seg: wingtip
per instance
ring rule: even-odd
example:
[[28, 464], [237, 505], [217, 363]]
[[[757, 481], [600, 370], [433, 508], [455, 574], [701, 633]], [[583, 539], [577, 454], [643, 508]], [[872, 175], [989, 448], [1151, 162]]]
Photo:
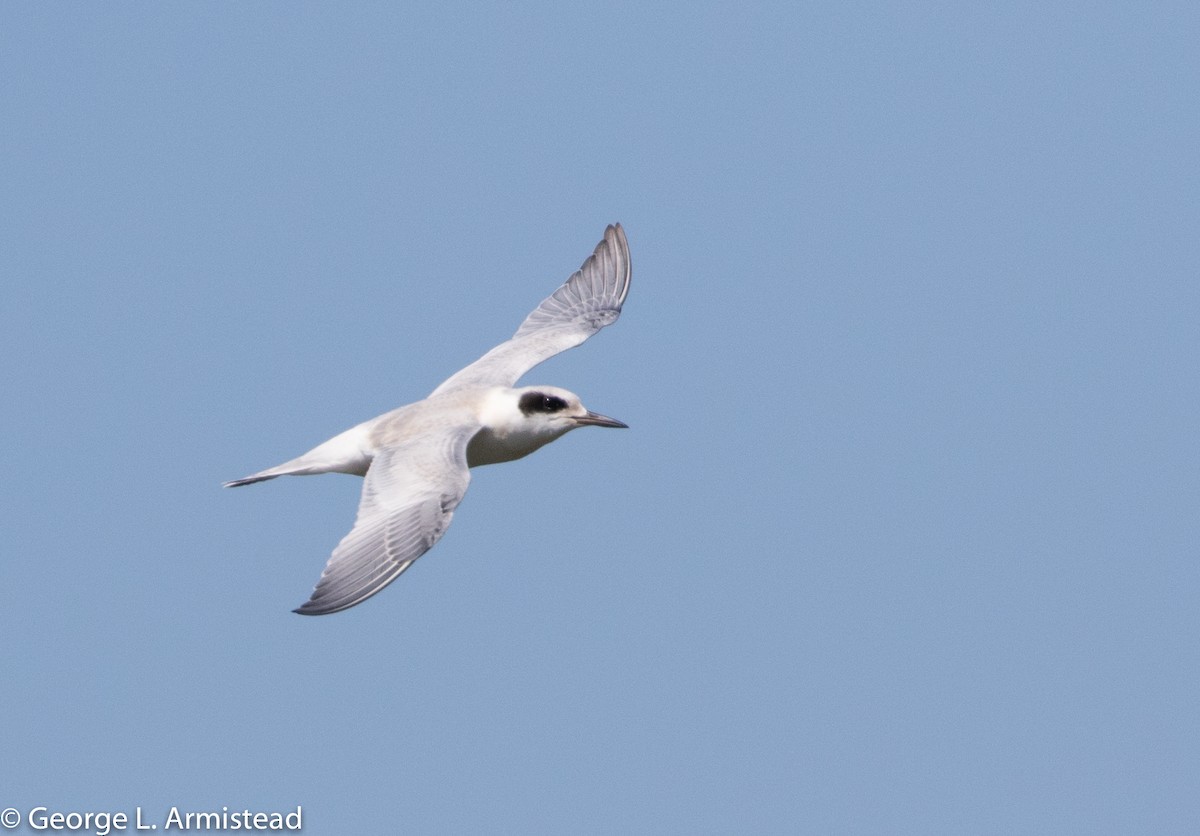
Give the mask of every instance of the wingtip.
[[332, 609], [315, 605], [313, 600], [310, 599], [292, 610], [293, 613], [305, 616], [316, 616], [329, 614], [338, 610]]
[[615, 222], [606, 228], [605, 237], [597, 249], [606, 245], [610, 250], [610, 256], [619, 264], [616, 268], [621, 284], [618, 302], [619, 307], [623, 305], [628, 295], [631, 283], [632, 268], [631, 259], [627, 238], [620, 222]]
[[306, 601], [298, 607], [293, 609], [292, 612], [304, 616], [319, 616], [337, 613], [361, 603], [366, 598], [361, 598], [347, 602], [343, 600], [325, 601], [318, 602], [318, 598], [314, 597]]

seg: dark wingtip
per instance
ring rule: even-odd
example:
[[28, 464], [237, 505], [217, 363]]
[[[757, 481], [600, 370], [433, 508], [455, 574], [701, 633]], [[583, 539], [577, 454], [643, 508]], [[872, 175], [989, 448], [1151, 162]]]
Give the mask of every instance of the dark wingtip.
[[294, 613], [305, 616], [320, 616], [335, 613], [347, 608], [344, 606], [331, 607], [327, 604], [318, 604], [312, 599], [310, 599], [303, 604], [291, 611]]

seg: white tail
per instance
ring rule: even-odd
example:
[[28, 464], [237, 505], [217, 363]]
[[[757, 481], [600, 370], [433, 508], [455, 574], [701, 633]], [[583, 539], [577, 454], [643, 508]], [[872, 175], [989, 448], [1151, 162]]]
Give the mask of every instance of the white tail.
[[235, 487], [268, 480], [285, 475], [311, 475], [334, 472], [364, 476], [375, 453], [369, 442], [370, 429], [377, 419], [373, 419], [350, 429], [325, 442], [301, 456], [274, 467], [234, 480], [224, 483], [224, 487]]

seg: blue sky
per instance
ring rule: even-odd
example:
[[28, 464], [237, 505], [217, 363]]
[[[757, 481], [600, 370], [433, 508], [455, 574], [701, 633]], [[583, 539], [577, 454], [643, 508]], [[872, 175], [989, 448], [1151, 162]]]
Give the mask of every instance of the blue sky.
[[[0, 807], [143, 811], [304, 808], [306, 833], [1192, 833], [1200, 816], [1198, 448], [1200, 13], [1188, 3], [839, 4], [71, 4], [9, 3], [0, 8], [0, 342], [4, 463]], [[446, 538], [390, 588], [358, 608], [323, 619], [292, 615], [355, 514], [357, 478], [288, 479], [227, 492], [219, 483], [287, 459], [359, 421], [418, 398], [501, 339], [581, 262], [613, 220], [628, 230], [635, 280], [620, 322], [525, 378], [566, 387], [631, 430], [577, 432], [521, 462], [479, 470]]]

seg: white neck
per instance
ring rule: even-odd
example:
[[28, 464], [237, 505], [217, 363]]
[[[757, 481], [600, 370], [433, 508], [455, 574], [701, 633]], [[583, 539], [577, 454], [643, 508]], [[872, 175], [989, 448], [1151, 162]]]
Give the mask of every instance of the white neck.
[[515, 460], [524, 457], [564, 434], [572, 428], [570, 424], [562, 423], [552, 425], [540, 416], [530, 417], [522, 413], [518, 405], [519, 394], [517, 390], [505, 388], [494, 388], [485, 393], [479, 408], [479, 420], [482, 427], [468, 445], [468, 465], [472, 467]]

